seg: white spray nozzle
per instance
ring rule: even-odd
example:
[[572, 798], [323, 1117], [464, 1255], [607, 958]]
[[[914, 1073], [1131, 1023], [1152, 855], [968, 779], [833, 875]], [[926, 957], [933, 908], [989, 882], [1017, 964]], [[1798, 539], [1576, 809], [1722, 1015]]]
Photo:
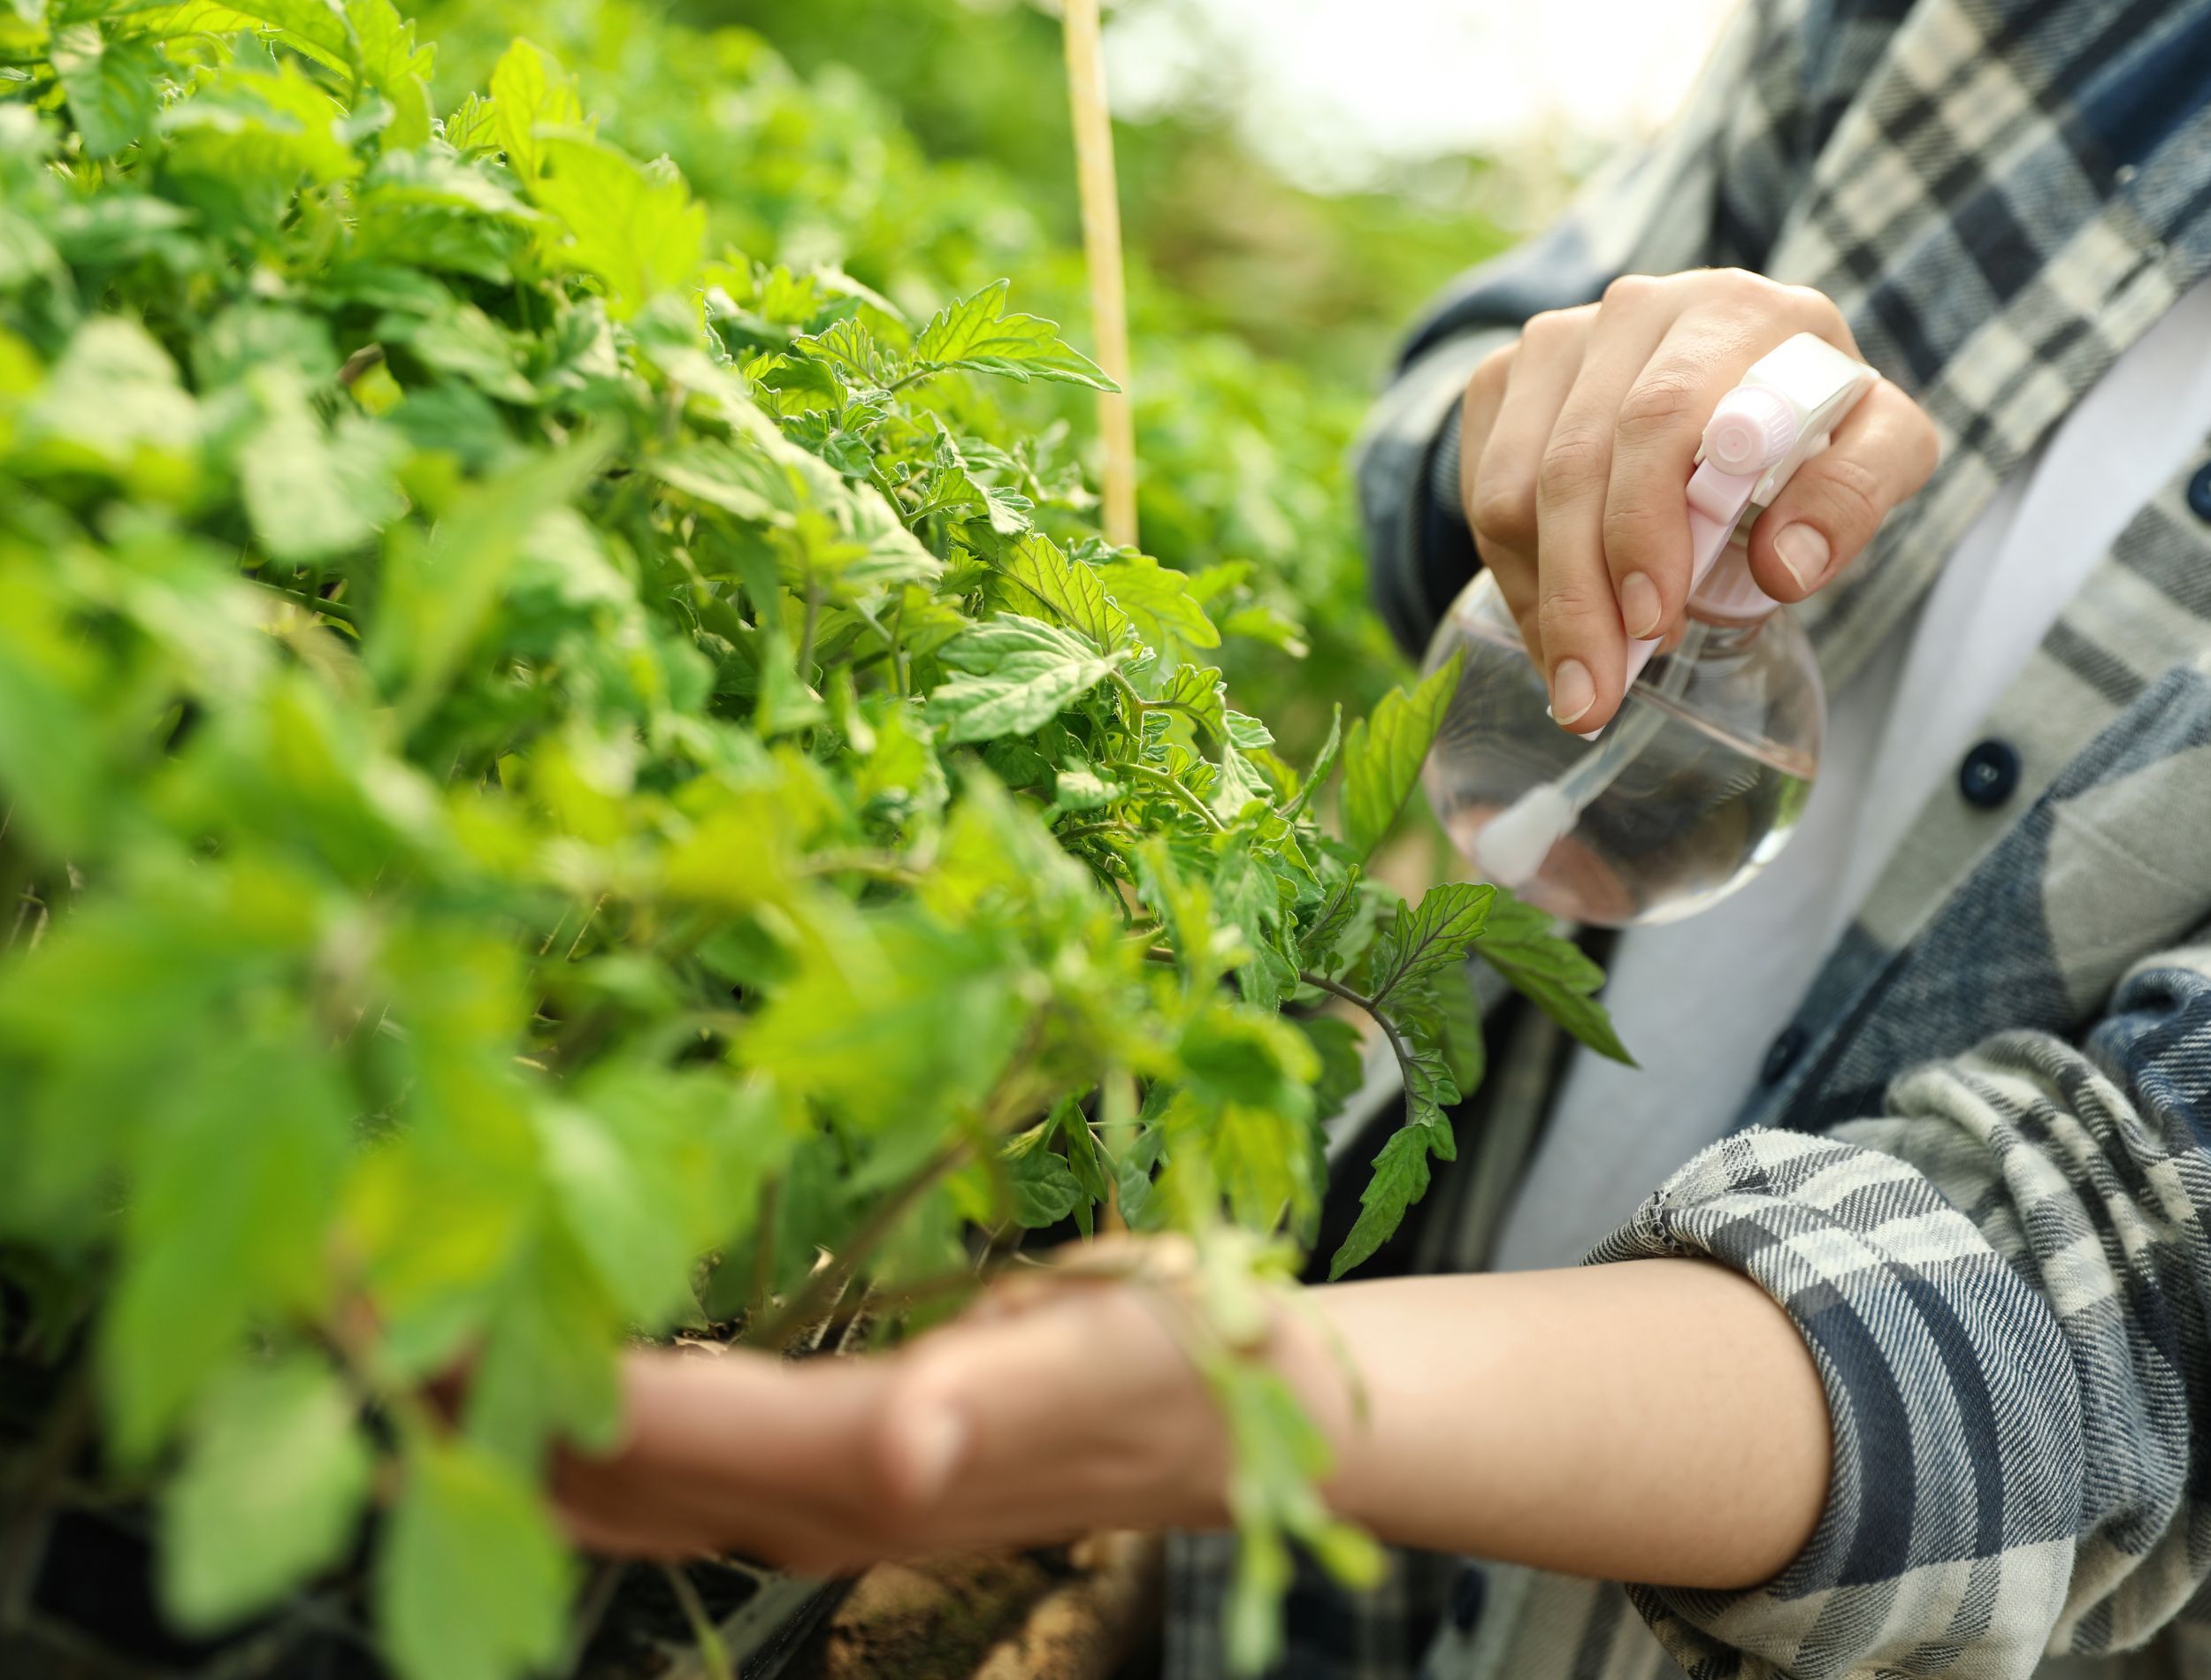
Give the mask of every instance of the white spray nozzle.
[[1741, 385], [1728, 393], [1715, 411], [1702, 436], [1702, 455], [1722, 473], [1732, 476], [1757, 475], [1781, 460], [1794, 444], [1798, 434], [1798, 414], [1786, 397], [1771, 386]]

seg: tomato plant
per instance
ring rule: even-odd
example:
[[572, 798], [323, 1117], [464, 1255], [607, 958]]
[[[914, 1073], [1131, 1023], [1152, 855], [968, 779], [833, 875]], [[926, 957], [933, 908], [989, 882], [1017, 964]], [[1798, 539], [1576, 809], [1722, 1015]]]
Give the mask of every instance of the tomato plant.
[[[1337, 1269], [1369, 1254], [1421, 1192], [1470, 1057], [1461, 959], [1478, 951], [1587, 1038], [1609, 1044], [1588, 966], [1529, 911], [1472, 883], [1404, 905], [1360, 871], [1408, 796], [1451, 675], [1394, 695], [1298, 765], [1225, 691], [1215, 580], [1103, 542], [1067, 427], [1019, 424], [992, 393], [1100, 383], [1093, 365], [997, 282], [919, 309], [846, 275], [730, 249], [676, 168], [621, 149], [622, 111], [591, 112], [560, 63], [517, 40], [471, 95], [433, 107], [430, 50], [386, 0], [249, 0], [238, 6], [17, 5], [0, 24], [0, 1254], [11, 1364], [62, 1372], [26, 1425], [34, 1455], [67, 1450], [88, 1394], [106, 1480], [158, 1508], [165, 1611], [187, 1631], [233, 1626], [347, 1559], [372, 1507], [376, 1637], [411, 1680], [474, 1680], [542, 1668], [560, 1650], [575, 1582], [537, 1487], [549, 1443], [610, 1441], [621, 1348], [682, 1325], [781, 1347], [848, 1289], [920, 1297], [1027, 1230], [1116, 1217], [1197, 1244], [1217, 1340], [1197, 1351], [1237, 1426], [1242, 1657], [1260, 1661], [1293, 1540], [1357, 1569], [1366, 1550], [1318, 1501], [1312, 1434], [1236, 1331], [1318, 1209], [1320, 1122], [1358, 1077], [1357, 1036], [1331, 997], [1377, 1020], [1413, 1096]], [[463, 1363], [470, 1378], [454, 1416], [423, 1396]], [[1315, 814], [1341, 761], [1335, 833]]]

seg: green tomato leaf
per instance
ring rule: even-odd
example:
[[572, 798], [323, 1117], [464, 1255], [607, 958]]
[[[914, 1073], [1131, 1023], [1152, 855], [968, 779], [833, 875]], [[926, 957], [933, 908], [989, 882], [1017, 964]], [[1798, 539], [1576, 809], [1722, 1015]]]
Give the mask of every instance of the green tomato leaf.
[[1182, 719], [1192, 730], [1216, 742], [1227, 742], [1228, 733], [1225, 687], [1220, 668], [1182, 664], [1162, 674], [1156, 664], [1149, 666], [1136, 684], [1146, 702]]
[[[463, 1417], [470, 1439], [528, 1475], [539, 1466], [547, 1442], [557, 1436], [587, 1450], [611, 1450], [617, 1442], [620, 1422], [619, 1361], [626, 1340], [613, 1325], [630, 1316], [584, 1253], [570, 1221], [546, 1220], [516, 1256], [502, 1287], [486, 1304], [486, 1319], [470, 1374]], [[667, 1299], [654, 1298], [655, 1316], [631, 1322], [661, 1323]], [[597, 1246], [602, 1252], [610, 1241], [602, 1235]]]
[[383, 1640], [404, 1680], [511, 1680], [516, 1673], [544, 1668], [559, 1653], [565, 1630], [570, 1577], [570, 1561], [530, 1485], [519, 1472], [464, 1442], [418, 1439], [409, 1443], [405, 1483], [382, 1554], [376, 1602]]
[[241, 19], [274, 27], [287, 43], [332, 69], [347, 70], [357, 48], [347, 12], [335, 0], [235, 0], [235, 4], [207, 8], [212, 14], [198, 26], [210, 32], [238, 27], [231, 19]]
[[947, 666], [964, 674], [939, 686], [930, 696], [927, 710], [931, 721], [945, 726], [949, 742], [961, 744], [1032, 733], [1107, 676], [1127, 656], [1124, 653], [1101, 658], [1090, 646], [1056, 627], [1024, 615], [1006, 614], [970, 629], [942, 648], [940, 657]]
[[1009, 1142], [1003, 1153], [1006, 1173], [1014, 1201], [1013, 1211], [1015, 1221], [1027, 1229], [1046, 1228], [1067, 1218], [1086, 1197], [1067, 1161], [1044, 1143], [1047, 1127], [1037, 1127]]
[[1084, 635], [1100, 653], [1110, 653], [1121, 645], [1129, 631], [1129, 619], [1112, 603], [1098, 573], [1084, 563], [1069, 558], [1049, 538], [1032, 531], [1015, 541], [1000, 545], [994, 561], [1001, 575], [1019, 597], [1014, 606], [1039, 605], [1053, 621]]
[[1354, 723], [1344, 744], [1345, 779], [1342, 796], [1341, 818], [1345, 844], [1363, 861], [1388, 833], [1417, 781], [1424, 758], [1458, 684], [1462, 656], [1456, 655], [1410, 691], [1396, 691], [1385, 697], [1371, 715]]
[[1098, 575], [1115, 603], [1135, 621], [1138, 632], [1157, 649], [1179, 654], [1181, 649], [1211, 649], [1220, 645], [1221, 635], [1190, 589], [1190, 580], [1182, 572], [1164, 567], [1149, 555], [1125, 556], [1098, 569]]
[[158, 82], [164, 62], [150, 46], [130, 41], [103, 42], [97, 24], [67, 26], [57, 32], [51, 49], [51, 62], [88, 154], [95, 158], [111, 157], [143, 138], [159, 110]]
[[19, 439], [67, 466], [142, 473], [155, 460], [187, 461], [196, 449], [203, 427], [197, 405], [181, 386], [174, 362], [143, 327], [121, 317], [98, 316], [85, 322], [19, 423]]
[[1480, 957], [1578, 1041], [1608, 1058], [1633, 1066], [1633, 1059], [1617, 1036], [1606, 1011], [1592, 996], [1603, 983], [1603, 972], [1570, 941], [1555, 934], [1549, 915], [1500, 891], [1474, 947]]
[[127, 1461], [141, 1461], [159, 1446], [211, 1373], [226, 1366], [256, 1315], [321, 1304], [325, 1237], [349, 1141], [350, 1107], [328, 1064], [312, 1051], [302, 1024], [299, 1042], [242, 1042], [170, 1070], [168, 1089], [138, 1154], [138, 1178], [127, 1208], [125, 1263], [104, 1320], [103, 1347], [114, 1449]]
[[1368, 994], [1377, 1004], [1386, 1004], [1402, 987], [1464, 961], [1470, 945], [1483, 931], [1496, 890], [1486, 883], [1452, 882], [1431, 888], [1417, 907], [1403, 908], [1377, 941], [1369, 958]]
[[1430, 1181], [1429, 1158], [1434, 1129], [1426, 1125], [1407, 1125], [1390, 1137], [1376, 1157], [1370, 1180], [1361, 1196], [1361, 1213], [1330, 1261], [1328, 1275], [1332, 1282], [1372, 1256], [1397, 1229], [1409, 1210], [1423, 1197]]
[[345, 14], [353, 27], [358, 58], [365, 80], [392, 103], [394, 117], [384, 137], [387, 148], [412, 148], [425, 145], [432, 136], [432, 115], [428, 87], [435, 50], [417, 44], [414, 23], [402, 19], [390, 0], [345, 0]]
[[318, 1362], [295, 1355], [273, 1365], [241, 1367], [211, 1389], [200, 1412], [182, 1471], [166, 1493], [162, 1559], [164, 1599], [180, 1626], [192, 1630], [214, 1630], [264, 1607], [343, 1556], [369, 1486], [371, 1457], [350, 1399], [333, 1374]]
[[526, 39], [516, 37], [493, 69], [489, 80], [491, 131], [516, 175], [529, 181], [543, 173], [544, 161], [538, 136], [540, 126], [553, 129], [571, 129], [583, 124], [583, 111], [573, 80], [553, 57]]
[[1311, 770], [1304, 779], [1296, 794], [1282, 809], [1281, 815], [1285, 821], [1294, 821], [1306, 809], [1333, 771], [1341, 746], [1343, 736], [1343, 708], [1340, 702], [1334, 706], [1329, 729]]
[[914, 344], [914, 362], [922, 368], [954, 368], [992, 373], [1024, 381], [1033, 378], [1081, 385], [1105, 391], [1119, 389], [1094, 363], [1060, 339], [1057, 324], [1031, 316], [1004, 312], [1010, 282], [1001, 279], [975, 294], [947, 306], [927, 325]]
[[267, 370], [252, 381], [261, 398], [265, 417], [242, 441], [237, 462], [244, 502], [262, 546], [279, 560], [306, 561], [340, 554], [368, 543], [403, 506], [389, 478], [399, 440], [389, 430], [348, 416], [335, 436], [327, 436], [297, 383], [279, 369]]
[[535, 143], [545, 171], [529, 183], [533, 202], [564, 222], [570, 238], [556, 248], [557, 256], [601, 279], [606, 284], [608, 312], [618, 319], [629, 319], [656, 296], [692, 286], [702, 263], [707, 214], [670, 167], [639, 164], [614, 148], [589, 140], [543, 134]]

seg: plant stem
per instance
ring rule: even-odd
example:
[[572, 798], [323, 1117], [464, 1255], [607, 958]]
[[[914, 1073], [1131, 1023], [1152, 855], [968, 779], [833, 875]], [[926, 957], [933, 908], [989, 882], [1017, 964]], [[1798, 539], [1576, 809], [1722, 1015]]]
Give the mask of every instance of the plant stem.
[[746, 1296], [748, 1320], [765, 1311], [771, 1298], [774, 1281], [777, 1216], [783, 1183], [779, 1176], [770, 1176], [762, 1187], [758, 1204], [750, 1283]]
[[712, 1680], [738, 1680], [724, 1641], [690, 1579], [679, 1564], [664, 1564], [662, 1571], [688, 1622], [703, 1664]]
[[1376, 1000], [1339, 982], [1310, 971], [1299, 971], [1300, 981], [1351, 1004], [1366, 1012], [1382, 1029], [1399, 1064], [1409, 1096], [1414, 1091], [1416, 1067], [1411, 1049], [1397, 1027]]
[[352, 607], [345, 603], [323, 598], [310, 592], [257, 579], [264, 590], [340, 622], [357, 628], [359, 616]]
[[26, 1451], [11, 1488], [11, 1508], [4, 1526], [0, 1526], [0, 1629], [18, 1629], [29, 1613], [33, 1578], [57, 1497], [71, 1464], [94, 1427], [94, 1388], [88, 1362], [81, 1362], [64, 1381], [59, 1396], [44, 1419], [38, 1440]]
[[1086, 260], [1099, 366], [1120, 390], [1098, 393], [1098, 416], [1104, 453], [1102, 523], [1107, 540], [1118, 547], [1135, 546], [1138, 539], [1133, 409], [1128, 394], [1130, 361], [1121, 228], [1098, 0], [1065, 0], [1064, 40]]
[[836, 1260], [813, 1272], [784, 1306], [759, 1326], [747, 1328], [743, 1340], [752, 1345], [782, 1350], [815, 1320], [828, 1314], [858, 1268], [929, 1189], [966, 1158], [969, 1145], [964, 1139], [936, 1155], [874, 1210], [868, 1219], [843, 1246]]
[[796, 668], [800, 683], [811, 685], [808, 668], [812, 662], [822, 605], [820, 584], [809, 574], [807, 588], [806, 602], [800, 640], [796, 659]]
[[846, 849], [830, 849], [807, 858], [806, 873], [823, 874], [848, 873], [860, 874], [907, 885], [917, 884], [923, 877], [922, 873], [905, 859], [891, 854]]
[[628, 1560], [608, 1559], [598, 1564], [570, 1627], [567, 1661], [560, 1671], [565, 1676], [574, 1676], [630, 1565]]
[[386, 359], [385, 348], [380, 342], [371, 342], [358, 348], [348, 356], [340, 370], [336, 378], [341, 386], [349, 388], [367, 371], [383, 363]]
[[1130, 833], [1136, 832], [1129, 825], [1117, 821], [1102, 821], [1053, 831], [1053, 837], [1063, 843], [1098, 834], [1117, 831]]
[[831, 1314], [828, 1324], [830, 1336], [839, 1333], [865, 1310], [894, 1311], [975, 1291], [1005, 1267], [1001, 1264], [985, 1266], [982, 1271], [965, 1266], [923, 1279], [894, 1290], [872, 1290], [863, 1301], [838, 1306]]
[[1110, 760], [1107, 767], [1127, 772], [1167, 788], [1184, 804], [1197, 813], [1215, 833], [1227, 833], [1227, 826], [1187, 785], [1171, 773], [1134, 762]]

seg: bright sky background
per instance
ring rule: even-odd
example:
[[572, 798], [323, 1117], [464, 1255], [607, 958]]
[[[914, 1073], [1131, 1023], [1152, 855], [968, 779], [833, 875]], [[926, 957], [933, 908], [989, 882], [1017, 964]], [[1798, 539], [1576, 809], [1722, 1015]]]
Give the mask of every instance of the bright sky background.
[[1251, 143], [1296, 178], [1321, 187], [1361, 186], [1386, 176], [1393, 164], [1474, 149], [1506, 159], [1519, 148], [1584, 154], [1649, 133], [1676, 108], [1736, 0], [1128, 0], [1108, 21], [1108, 71], [1115, 107], [1133, 115], [1206, 98], [1224, 105]]

